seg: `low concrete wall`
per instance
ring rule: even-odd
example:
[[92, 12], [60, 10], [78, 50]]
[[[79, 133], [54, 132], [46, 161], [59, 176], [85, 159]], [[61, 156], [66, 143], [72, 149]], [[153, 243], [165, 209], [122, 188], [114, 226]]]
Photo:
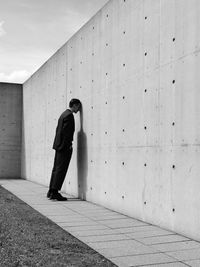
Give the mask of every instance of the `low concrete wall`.
[[0, 178], [17, 178], [21, 177], [21, 136], [22, 114], [22, 85], [18, 84], [0, 83]]
[[63, 190], [120, 212], [166, 228], [196, 239], [200, 240], [199, 222], [200, 214], [200, 178], [200, 126], [199, 122], [200, 110], [200, 79], [198, 74], [200, 70], [200, 43], [199, 26], [200, 2], [196, 0], [112, 0], [79, 31], [47, 62], [24, 84], [23, 167], [23, 177], [44, 184], [48, 185], [52, 168], [54, 153], [51, 149], [58, 117], [72, 97], [80, 98], [83, 104], [83, 113], [76, 116], [76, 132], [73, 157]]

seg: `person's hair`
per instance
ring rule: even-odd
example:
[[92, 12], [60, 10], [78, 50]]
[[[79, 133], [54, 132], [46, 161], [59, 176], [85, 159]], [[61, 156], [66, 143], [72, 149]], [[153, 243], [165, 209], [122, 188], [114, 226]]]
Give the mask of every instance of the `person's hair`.
[[75, 105], [79, 105], [77, 104], [81, 105], [81, 101], [78, 99], [74, 99], [76, 98], [72, 99], [71, 99], [69, 103], [69, 107], [72, 108], [74, 104]]

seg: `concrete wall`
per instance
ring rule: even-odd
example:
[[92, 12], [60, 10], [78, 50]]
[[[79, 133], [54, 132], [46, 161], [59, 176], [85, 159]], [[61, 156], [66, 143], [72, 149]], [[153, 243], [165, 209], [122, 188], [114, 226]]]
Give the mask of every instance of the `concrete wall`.
[[0, 178], [19, 178], [21, 175], [21, 135], [22, 113], [22, 85], [18, 84], [0, 83]]
[[76, 116], [76, 131], [72, 161], [63, 189], [72, 194], [142, 220], [159, 225], [190, 237], [200, 240], [200, 196], [199, 192], [200, 184], [200, 125], [199, 121], [200, 111], [200, 80], [199, 76], [200, 66], [200, 18], [200, 2], [196, 0], [112, 0], [79, 31], [46, 63], [24, 84], [23, 167], [23, 177], [41, 183], [48, 185], [52, 168], [54, 153], [51, 149], [58, 117], [72, 97], [80, 98], [83, 104], [83, 113]]

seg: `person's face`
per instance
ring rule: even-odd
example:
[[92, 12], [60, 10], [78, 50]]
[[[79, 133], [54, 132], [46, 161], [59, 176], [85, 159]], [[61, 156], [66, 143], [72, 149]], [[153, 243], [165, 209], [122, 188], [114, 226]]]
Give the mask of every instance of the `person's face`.
[[73, 108], [74, 107], [73, 109], [75, 114], [76, 113], [80, 110], [80, 104], [74, 104]]

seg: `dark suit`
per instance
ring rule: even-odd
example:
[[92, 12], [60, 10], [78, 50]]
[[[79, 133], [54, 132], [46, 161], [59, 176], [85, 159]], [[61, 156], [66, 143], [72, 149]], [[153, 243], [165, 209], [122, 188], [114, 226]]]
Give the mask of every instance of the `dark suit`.
[[71, 159], [72, 153], [72, 144], [75, 127], [74, 118], [73, 114], [70, 109], [66, 109], [61, 115], [58, 121], [58, 124], [56, 129], [56, 133], [53, 145], [53, 149], [55, 149], [55, 153], [54, 164], [51, 177], [50, 185], [50, 189], [59, 190], [57, 191], [61, 190], [68, 168]]

